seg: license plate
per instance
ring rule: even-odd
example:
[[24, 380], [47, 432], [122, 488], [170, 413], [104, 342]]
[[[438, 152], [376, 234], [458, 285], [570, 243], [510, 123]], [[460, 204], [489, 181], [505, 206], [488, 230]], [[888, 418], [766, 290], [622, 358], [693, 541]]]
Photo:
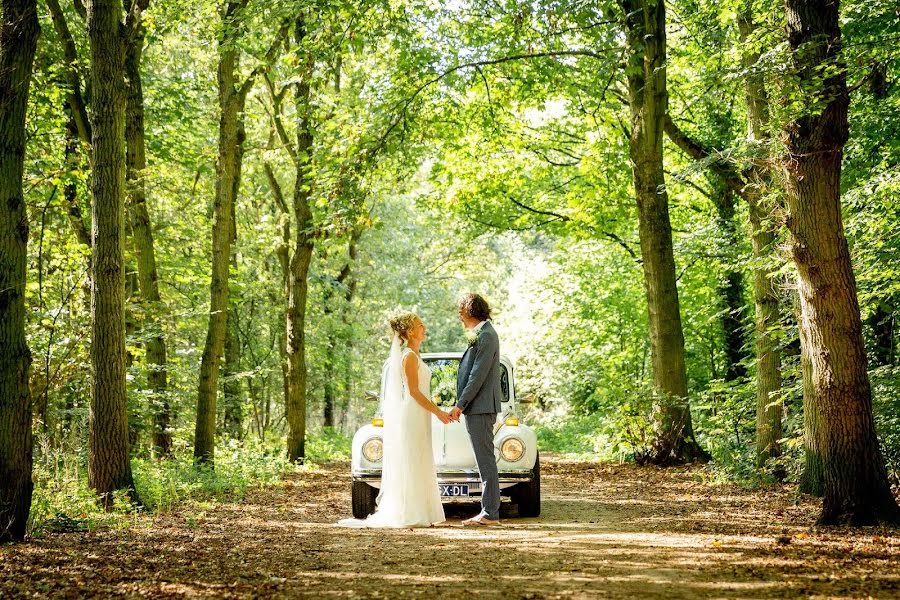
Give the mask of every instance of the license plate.
[[469, 496], [469, 484], [441, 484], [439, 487], [441, 496], [450, 497]]

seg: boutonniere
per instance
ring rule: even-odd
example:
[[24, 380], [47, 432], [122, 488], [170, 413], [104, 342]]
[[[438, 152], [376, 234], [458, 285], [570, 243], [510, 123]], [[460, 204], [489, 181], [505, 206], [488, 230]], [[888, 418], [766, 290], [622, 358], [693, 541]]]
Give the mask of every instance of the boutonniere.
[[469, 347], [473, 346], [478, 340], [482, 331], [466, 331], [466, 339]]

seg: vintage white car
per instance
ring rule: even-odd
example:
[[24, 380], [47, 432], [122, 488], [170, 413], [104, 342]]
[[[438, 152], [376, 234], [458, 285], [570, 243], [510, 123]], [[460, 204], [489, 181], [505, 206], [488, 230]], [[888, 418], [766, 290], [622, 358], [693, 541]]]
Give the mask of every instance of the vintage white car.
[[[536, 434], [533, 429], [519, 421], [519, 403], [516, 398], [513, 364], [505, 357], [501, 357], [501, 388], [504, 399], [495, 427], [494, 442], [502, 496], [510, 499], [518, 508], [519, 517], [538, 517], [541, 509], [540, 492], [540, 468]], [[435, 417], [432, 426], [432, 447], [442, 499], [447, 502], [475, 502], [480, 500], [481, 482], [471, 444], [465, 427], [464, 414], [459, 422], [442, 425]], [[363, 425], [355, 434], [352, 446], [352, 500], [353, 516], [363, 518], [374, 512], [381, 477], [383, 418], [377, 412], [370, 424]], [[462, 353], [424, 353], [421, 357], [432, 370], [431, 388], [433, 399], [448, 412], [456, 401], [456, 376]], [[384, 393], [384, 374], [383, 370], [380, 396]], [[369, 394], [370, 399], [377, 399], [376, 394]]]

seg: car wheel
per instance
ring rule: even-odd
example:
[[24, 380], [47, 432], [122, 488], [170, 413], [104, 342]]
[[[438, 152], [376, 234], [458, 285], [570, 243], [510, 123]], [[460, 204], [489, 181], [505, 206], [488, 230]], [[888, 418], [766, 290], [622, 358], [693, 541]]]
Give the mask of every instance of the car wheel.
[[538, 455], [532, 470], [532, 480], [529, 482], [517, 484], [512, 498], [518, 506], [518, 511], [520, 517], [539, 517], [541, 510], [540, 464]]
[[378, 490], [362, 481], [352, 481], [352, 508], [353, 516], [358, 519], [364, 519], [374, 512], [376, 507], [376, 501]]

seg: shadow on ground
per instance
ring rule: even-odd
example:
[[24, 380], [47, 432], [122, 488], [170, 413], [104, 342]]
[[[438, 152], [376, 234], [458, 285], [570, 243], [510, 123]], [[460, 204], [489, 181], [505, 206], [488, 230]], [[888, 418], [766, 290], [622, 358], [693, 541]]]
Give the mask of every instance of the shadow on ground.
[[697, 468], [661, 470], [631, 466], [568, 462], [550, 457], [544, 465], [542, 517], [535, 519], [516, 519], [515, 506], [504, 509], [502, 528], [463, 528], [459, 522], [477, 510], [477, 505], [448, 505], [448, 522], [440, 527], [414, 530], [347, 530], [333, 524], [349, 514], [349, 486], [346, 463], [329, 464], [292, 477], [280, 488], [256, 491], [240, 502], [221, 504], [205, 510], [195, 507], [136, 521], [130, 529], [51, 535], [24, 545], [0, 547], [0, 597], [83, 597], [87, 596], [174, 597], [377, 597], [630, 598], [885, 598], [900, 597], [900, 535], [897, 531], [822, 529], [813, 526], [817, 506], [788, 487], [748, 490], [730, 486], [711, 486], [697, 481]]

